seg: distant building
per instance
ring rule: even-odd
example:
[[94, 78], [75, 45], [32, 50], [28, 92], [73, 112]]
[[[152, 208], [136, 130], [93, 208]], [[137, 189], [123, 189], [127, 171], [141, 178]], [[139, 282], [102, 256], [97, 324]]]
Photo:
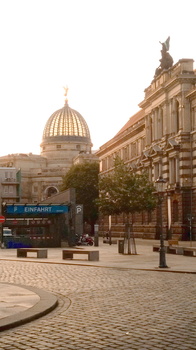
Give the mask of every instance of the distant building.
[[0, 201], [0, 208], [2, 204], [2, 203], [6, 202], [7, 203], [19, 202], [20, 200], [20, 190], [21, 176], [20, 171], [13, 167], [0, 167], [0, 194], [1, 192]]
[[[92, 144], [89, 129], [85, 120], [80, 113], [69, 107], [67, 99], [64, 106], [64, 107], [53, 113], [46, 123], [41, 144], [41, 155], [35, 155], [31, 153], [27, 154], [23, 153], [17, 154], [11, 154], [0, 157], [0, 167], [13, 167], [20, 170], [21, 178], [21, 184], [20, 203], [37, 203], [59, 192], [62, 184], [62, 178], [66, 173], [74, 162], [75, 158], [78, 162], [95, 160], [93, 161], [98, 161], [98, 159], [95, 155], [91, 153]], [[16, 202], [17, 198], [12, 197], [13, 202]]]
[[[196, 185], [196, 72], [193, 68], [193, 59], [182, 59], [174, 65], [167, 69], [160, 69], [155, 76], [149, 87], [145, 89], [145, 96], [143, 101], [138, 106], [142, 109], [128, 120], [122, 129], [118, 132], [116, 136], [100, 147], [99, 151], [95, 154], [100, 158], [100, 174], [106, 174], [113, 169], [114, 159], [118, 154], [125, 163], [129, 165], [131, 170], [139, 173], [145, 170], [149, 175], [149, 179], [155, 182], [160, 175], [167, 181], [167, 189], [164, 197], [163, 210], [163, 222], [165, 237], [175, 237], [186, 239], [192, 238], [196, 240]], [[133, 228], [134, 233], [139, 237], [154, 238], [159, 238], [160, 231], [159, 222], [159, 214], [157, 210], [152, 213], [146, 213], [136, 214], [132, 216]], [[125, 224], [123, 216], [117, 216], [112, 218], [112, 234], [119, 236], [124, 234]], [[102, 220], [100, 228], [103, 232], [108, 229], [108, 220]]]

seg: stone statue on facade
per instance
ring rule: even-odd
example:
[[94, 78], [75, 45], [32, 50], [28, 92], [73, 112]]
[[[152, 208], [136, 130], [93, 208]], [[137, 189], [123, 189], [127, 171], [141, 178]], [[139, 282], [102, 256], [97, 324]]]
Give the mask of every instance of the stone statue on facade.
[[170, 37], [170, 35], [164, 43], [162, 43], [160, 42], [162, 46], [162, 51], [161, 49], [162, 58], [158, 61], [160, 61], [160, 65], [159, 66], [156, 70], [155, 72], [155, 76], [153, 77], [157, 77], [163, 70], [168, 69], [173, 66], [173, 59], [169, 53], [169, 51]]

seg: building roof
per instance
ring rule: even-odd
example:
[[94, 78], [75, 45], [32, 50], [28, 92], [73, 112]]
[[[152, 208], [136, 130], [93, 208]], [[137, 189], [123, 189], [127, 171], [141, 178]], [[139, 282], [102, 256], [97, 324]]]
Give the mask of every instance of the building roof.
[[[113, 148], [116, 143], [120, 142], [121, 139], [124, 138], [130, 137], [130, 132], [134, 131], [135, 129], [136, 128], [141, 127], [141, 122], [144, 117], [145, 113], [145, 111], [144, 110], [140, 110], [129, 119], [128, 121], [119, 131], [113, 138], [108, 141], [103, 145], [102, 145], [96, 153], [96, 154], [99, 158], [100, 156], [104, 151], [105, 153], [105, 149]], [[143, 124], [142, 122], [142, 127], [144, 127]]]
[[131, 117], [130, 118], [127, 123], [123, 126], [115, 136], [115, 137], [121, 134], [122, 133], [126, 130], [133, 126], [135, 123], [139, 122], [139, 120], [143, 118], [145, 113], [144, 114], [144, 110], [141, 110], [139, 111]]

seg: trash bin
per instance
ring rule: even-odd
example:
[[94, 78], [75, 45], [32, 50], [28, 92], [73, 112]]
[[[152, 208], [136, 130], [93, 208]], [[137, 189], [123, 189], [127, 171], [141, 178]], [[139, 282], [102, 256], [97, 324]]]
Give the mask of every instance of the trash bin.
[[118, 253], [123, 254], [124, 254], [124, 240], [119, 240], [118, 243]]

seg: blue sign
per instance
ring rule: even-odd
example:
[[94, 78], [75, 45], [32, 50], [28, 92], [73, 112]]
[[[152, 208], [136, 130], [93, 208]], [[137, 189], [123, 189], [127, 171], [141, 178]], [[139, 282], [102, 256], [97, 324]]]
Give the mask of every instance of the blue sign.
[[50, 214], [54, 214], [67, 213], [68, 211], [68, 206], [64, 205], [18, 205], [14, 204], [16, 205], [7, 205], [6, 208], [7, 214], [36, 214], [45, 214], [49, 215]]

